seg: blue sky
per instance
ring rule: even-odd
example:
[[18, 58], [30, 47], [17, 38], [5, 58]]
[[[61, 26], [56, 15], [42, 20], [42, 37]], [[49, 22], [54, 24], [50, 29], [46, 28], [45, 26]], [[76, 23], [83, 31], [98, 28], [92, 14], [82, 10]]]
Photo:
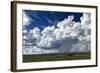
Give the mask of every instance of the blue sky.
[[35, 27], [39, 27], [39, 29], [43, 30], [44, 28], [48, 26], [57, 25], [57, 23], [63, 20], [69, 16], [72, 15], [74, 16], [74, 21], [79, 22], [80, 22], [80, 18], [83, 14], [84, 13], [70, 12], [64, 12], [50, 11], [44, 11], [30, 10], [23, 10], [24, 13], [25, 11], [25, 13], [28, 17], [32, 19], [32, 21], [30, 23], [26, 28], [28, 30], [30, 30], [34, 28]]

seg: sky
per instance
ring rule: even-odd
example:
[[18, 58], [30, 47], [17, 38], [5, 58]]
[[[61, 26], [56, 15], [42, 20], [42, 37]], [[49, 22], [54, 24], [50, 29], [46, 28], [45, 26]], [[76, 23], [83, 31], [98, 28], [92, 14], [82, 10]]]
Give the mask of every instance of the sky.
[[23, 34], [22, 38], [23, 54], [37, 54], [60, 53], [65, 53], [82, 52], [86, 52], [91, 50], [91, 14], [89, 13], [84, 13], [86, 12], [81, 13], [75, 12], [64, 12], [48, 11], [43, 11], [23, 10], [23, 24], [22, 28], [23, 28], [22, 34]]
[[57, 25], [57, 23], [63, 20], [69, 16], [70, 15], [74, 15], [74, 21], [79, 22], [80, 22], [80, 18], [83, 14], [84, 13], [70, 12], [64, 12], [50, 11], [44, 11], [30, 10], [23, 10], [23, 11], [31, 20], [30, 25], [26, 27], [28, 30], [35, 28], [33, 27], [38, 27], [42, 30], [46, 27], [48, 26]]

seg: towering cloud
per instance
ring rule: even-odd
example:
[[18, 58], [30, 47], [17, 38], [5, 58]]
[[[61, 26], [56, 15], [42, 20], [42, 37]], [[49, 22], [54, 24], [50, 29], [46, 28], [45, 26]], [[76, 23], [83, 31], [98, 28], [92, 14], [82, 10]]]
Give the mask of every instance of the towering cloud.
[[[69, 16], [62, 21], [58, 22], [59, 23], [55, 26], [48, 26], [41, 31], [38, 27], [36, 27], [28, 32], [28, 31], [24, 29], [23, 32], [23, 48], [24, 46], [23, 54], [38, 54], [55, 53], [63, 53], [67, 52], [68, 53], [79, 52], [83, 52], [90, 51], [91, 41], [91, 14], [87, 13], [83, 13], [83, 15], [80, 19], [81, 22], [76, 22], [72, 20], [74, 20], [74, 16], [73, 15]], [[25, 20], [24, 18], [25, 23], [24, 23], [25, 25], [23, 27], [27, 25], [28, 23], [29, 25], [30, 18], [28, 18], [28, 16], [24, 14]], [[24, 45], [25, 44], [27, 45]]]

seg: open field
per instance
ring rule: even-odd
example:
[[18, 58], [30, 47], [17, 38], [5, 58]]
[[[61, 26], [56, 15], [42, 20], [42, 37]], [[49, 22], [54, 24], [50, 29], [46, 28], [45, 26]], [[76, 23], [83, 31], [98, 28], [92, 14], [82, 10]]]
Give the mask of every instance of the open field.
[[47, 61], [55, 61], [68, 60], [78, 60], [87, 59], [91, 59], [91, 55], [90, 52], [86, 52], [82, 53], [78, 53], [66, 54], [43, 54], [39, 55], [41, 54], [37, 55], [23, 55], [23, 62], [34, 62]]

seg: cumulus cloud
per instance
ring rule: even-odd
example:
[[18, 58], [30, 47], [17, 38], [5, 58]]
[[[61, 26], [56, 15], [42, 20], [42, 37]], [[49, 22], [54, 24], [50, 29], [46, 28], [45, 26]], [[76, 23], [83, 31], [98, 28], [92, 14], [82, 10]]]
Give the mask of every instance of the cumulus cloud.
[[[27, 49], [24, 49], [23, 53], [26, 54], [40, 54], [55, 53], [65, 53], [82, 52], [90, 51], [91, 39], [91, 14], [87, 13], [83, 13], [83, 15], [80, 19], [81, 22], [77, 22], [73, 21], [74, 17], [73, 15], [69, 16], [63, 20], [59, 22], [58, 23], [56, 26], [48, 26], [41, 31], [38, 27], [36, 27], [28, 32], [27, 30], [23, 30], [23, 43], [26, 44], [24, 43], [28, 44], [28, 47], [25, 46], [23, 47]], [[27, 23], [26, 21], [25, 25]], [[30, 44], [30, 48], [29, 46]]]
[[40, 33], [40, 29], [37, 27], [34, 28], [34, 29], [29, 32], [30, 33], [29, 38], [31, 35], [33, 39], [40, 40], [41, 34]]
[[40, 47], [46, 48], [50, 48], [54, 46], [53, 42], [57, 41], [56, 40], [55, 34], [54, 33], [55, 27], [53, 26], [51, 27], [49, 26], [45, 28], [41, 33], [42, 35], [40, 41], [37, 45]]
[[80, 18], [81, 22], [81, 24], [86, 26], [87, 25], [91, 23], [91, 14], [89, 13], [85, 13], [84, 12], [83, 17]]

